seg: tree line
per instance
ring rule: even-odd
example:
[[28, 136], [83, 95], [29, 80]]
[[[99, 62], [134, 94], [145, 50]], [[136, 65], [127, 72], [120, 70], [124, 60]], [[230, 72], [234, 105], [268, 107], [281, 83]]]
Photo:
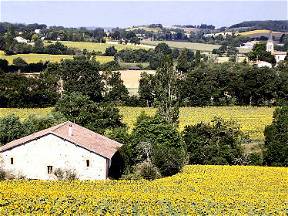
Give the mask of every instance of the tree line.
[[[288, 98], [288, 72], [288, 66], [287, 62], [284, 62], [277, 67], [273, 68], [260, 68], [244, 63], [231, 63], [215, 64], [200, 63], [198, 67], [186, 67], [189, 69], [182, 70], [182, 74], [179, 74], [177, 80], [179, 87], [177, 97], [181, 105], [184, 106], [235, 105], [253, 105], [257, 106], [264, 105], [278, 105], [287, 102]], [[155, 87], [154, 83], [155, 76], [150, 74], [142, 73], [139, 85], [139, 95], [140, 99], [146, 101], [146, 105], [153, 106], [155, 102]], [[179, 65], [177, 69], [181, 69]]]

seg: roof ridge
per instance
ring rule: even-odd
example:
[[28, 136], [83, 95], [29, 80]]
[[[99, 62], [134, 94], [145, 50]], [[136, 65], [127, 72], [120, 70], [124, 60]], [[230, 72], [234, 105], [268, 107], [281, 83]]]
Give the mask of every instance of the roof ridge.
[[65, 122], [59, 124], [51, 127], [46, 129], [52, 129], [49, 131], [54, 132], [56, 132], [54, 131], [65, 125], [68, 123], [73, 123], [69, 121], [65, 121]]

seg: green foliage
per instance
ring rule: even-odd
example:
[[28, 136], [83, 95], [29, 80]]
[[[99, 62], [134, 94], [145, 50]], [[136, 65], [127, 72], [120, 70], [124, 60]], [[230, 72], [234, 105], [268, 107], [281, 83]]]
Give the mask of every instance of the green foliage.
[[110, 104], [101, 104], [93, 102], [89, 97], [82, 94], [78, 92], [72, 92], [72, 93], [65, 95], [56, 103], [55, 107], [55, 111], [62, 113], [65, 118], [82, 126], [99, 133], [104, 133], [106, 129], [111, 129], [124, 126], [121, 120], [121, 117], [119, 113], [119, 110]]
[[180, 147], [168, 146], [164, 146], [160, 144], [161, 145], [156, 145], [153, 152], [152, 153], [152, 161], [155, 166], [159, 168], [160, 173], [164, 176], [170, 176], [178, 173], [186, 163], [187, 161], [187, 155], [186, 150], [184, 146], [179, 148]]
[[137, 176], [141, 176], [144, 179], [149, 180], [153, 180], [157, 179], [161, 177], [161, 175], [158, 168], [150, 162], [146, 161], [141, 163], [140, 163], [135, 166], [134, 168], [134, 172]]
[[0, 168], [0, 181], [5, 180], [6, 176], [6, 172]]
[[288, 106], [284, 106], [276, 109], [273, 115], [273, 120], [272, 124], [266, 127], [264, 133], [265, 137], [265, 141], [264, 148], [265, 146], [264, 157], [264, 163], [268, 165], [283, 166], [288, 166], [288, 146], [287, 142], [288, 138]]
[[169, 56], [165, 56], [162, 60], [160, 66], [156, 72], [155, 77], [155, 94], [157, 111], [157, 115], [161, 116], [166, 121], [171, 124], [178, 124], [179, 110], [178, 92], [177, 81], [177, 76], [173, 66], [173, 59]]
[[0, 59], [0, 75], [3, 73], [8, 72], [8, 61], [5, 59]]
[[155, 82], [154, 75], [146, 73], [147, 72], [142, 72], [140, 76], [138, 92], [140, 99], [141, 99], [147, 102], [146, 103], [147, 107], [151, 107], [154, 101], [155, 95]]
[[0, 118], [0, 145], [3, 145], [14, 140], [44, 129], [48, 128], [57, 124], [64, 122], [66, 119], [61, 115], [57, 113], [52, 113], [54, 114], [51, 114], [46, 117], [40, 117], [33, 115], [29, 116], [25, 121], [21, 122], [18, 116], [13, 115], [5, 116], [7, 117]]
[[13, 64], [17, 66], [23, 67], [27, 65], [27, 62], [23, 59], [20, 57], [16, 57], [18, 58], [13, 59]]
[[108, 56], [113, 56], [117, 53], [117, 49], [113, 46], [109, 47], [107, 47], [105, 51], [105, 55]]
[[259, 60], [268, 62], [275, 65], [276, 61], [274, 57], [271, 53], [266, 51], [266, 45], [262, 43], [259, 44], [255, 44], [252, 51], [248, 54], [248, 57], [249, 59], [254, 61]]
[[131, 63], [135, 63], [135, 62], [139, 63], [148, 62], [150, 58], [154, 55], [154, 51], [150, 49], [151, 50], [139, 49], [132, 50], [130, 49], [122, 49], [124, 50], [120, 50], [115, 56], [115, 59], [120, 60], [124, 62]]
[[274, 31], [282, 31], [286, 29], [288, 29], [288, 25], [286, 20], [265, 20], [261, 21], [246, 21], [230, 26], [230, 28], [239, 28], [243, 27], [247, 28], [247, 27], [255, 29], [266, 29]]
[[182, 73], [186, 73], [193, 67], [194, 53], [192, 51], [185, 48], [186, 49], [182, 49], [179, 56], [177, 60], [177, 64], [176, 69], [182, 72]]
[[287, 67], [283, 64], [276, 68], [258, 68], [247, 64], [239, 63], [225, 63], [221, 64], [203, 64], [188, 72], [179, 82], [180, 101], [183, 105], [190, 106], [222, 105], [229, 105], [233, 104], [242, 105], [272, 105], [282, 100], [286, 100], [288, 95], [287, 82]]
[[15, 139], [19, 138], [25, 134], [25, 129], [19, 118], [15, 115], [8, 115], [8, 116], [1, 118], [0, 119], [0, 145], [3, 145]]
[[55, 112], [50, 114], [46, 117], [40, 117], [35, 115], [31, 115], [26, 119], [24, 120], [22, 124], [25, 129], [25, 135], [29, 135], [35, 132], [43, 130], [48, 128], [66, 121], [66, 119], [61, 113], [57, 113]]
[[102, 95], [103, 85], [101, 76], [99, 73], [100, 66], [98, 62], [96, 62], [94, 58], [90, 59], [84, 55], [79, 57], [75, 57], [71, 60], [65, 60], [58, 64], [52, 64], [47, 67], [47, 72], [56, 76], [60, 78], [64, 81], [64, 88], [65, 92], [72, 92], [77, 91], [89, 96], [93, 101], [102, 101]]
[[130, 141], [131, 138], [127, 127], [118, 127], [120, 128], [115, 128], [108, 130], [106, 130], [104, 135], [120, 143], [125, 144], [126, 144], [130, 143], [131, 139]]
[[55, 44], [50, 44], [44, 48], [45, 49], [41, 52], [54, 55], [74, 55], [75, 53], [75, 51], [73, 49], [69, 48], [63, 44], [57, 41]]
[[103, 76], [106, 84], [105, 87], [105, 96], [104, 100], [106, 101], [119, 103], [127, 101], [127, 100], [129, 97], [129, 93], [126, 87], [121, 79], [121, 73], [119, 72], [104, 72], [102, 76]]
[[165, 43], [159, 43], [155, 48], [155, 53], [165, 55], [171, 55], [172, 53], [172, 49]]
[[104, 63], [100, 65], [101, 69], [101, 71], [113, 71], [120, 70], [121, 68], [118, 62], [114, 60], [115, 61], [109, 61], [111, 62]]
[[57, 78], [50, 74], [45, 73], [41, 74], [39, 78], [37, 79], [20, 76], [17, 74], [12, 74], [8, 73], [0, 76], [0, 107], [45, 107], [49, 106], [54, 105], [58, 97], [57, 87], [58, 88], [57, 82]]
[[[161, 175], [165, 176], [172, 175], [176, 173], [182, 168], [185, 163], [186, 159], [186, 154], [185, 147], [183, 143], [180, 135], [176, 128], [162, 119], [158, 117], [149, 117], [144, 114], [140, 114], [142, 115], [138, 118], [136, 126], [132, 132], [131, 137], [131, 143], [126, 148], [127, 157], [131, 160], [128, 162], [129, 166], [140, 163], [147, 160], [152, 162], [160, 171]], [[169, 158], [166, 161], [165, 157]]]
[[252, 153], [248, 155], [248, 164], [251, 165], [255, 166], [259, 166], [263, 165], [263, 158], [262, 154], [258, 153]]
[[186, 144], [189, 157], [189, 164], [238, 164], [242, 162], [243, 152], [241, 146], [244, 137], [238, 126], [233, 122], [227, 121], [217, 118], [210, 124], [200, 123], [196, 125], [190, 126], [186, 126], [183, 132], [183, 139]]

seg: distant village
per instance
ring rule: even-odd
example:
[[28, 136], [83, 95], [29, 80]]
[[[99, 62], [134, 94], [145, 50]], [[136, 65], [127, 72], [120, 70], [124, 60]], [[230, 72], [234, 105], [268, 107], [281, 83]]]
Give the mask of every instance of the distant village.
[[[256, 29], [243, 27], [239, 28], [223, 28], [217, 29], [212, 25], [203, 25], [195, 26], [191, 25], [183, 26], [163, 26], [160, 24], [152, 24], [145, 26], [135, 26], [124, 29], [116, 28], [90, 28], [72, 29], [61, 27], [43, 27], [34, 29], [32, 33], [30, 33], [28, 39], [26, 30], [18, 32], [14, 39], [18, 43], [22, 43], [34, 46], [36, 37], [44, 42], [53, 40], [56, 41], [91, 41], [111, 44], [111, 46], [118, 44], [127, 44], [149, 48], [154, 48], [158, 43], [163, 42], [168, 43], [172, 48], [187, 48], [196, 51], [197, 48], [184, 47], [186, 42], [207, 44], [207, 46], [220, 44], [222, 46], [217, 50], [200, 50], [202, 55], [207, 56], [216, 63], [223, 63], [231, 60], [231, 55], [234, 56], [234, 61], [239, 62], [246, 61], [259, 67], [270, 67], [277, 66], [279, 62], [284, 60], [287, 57], [288, 31], [275, 31], [264, 29]], [[275, 59], [275, 63], [266, 61], [258, 57], [253, 59], [249, 58], [248, 53], [252, 51], [256, 44], [262, 44], [266, 42], [266, 52], [269, 52]], [[128, 68], [135, 70], [142, 69], [136, 66], [132, 66]], [[169, 40], [174, 43], [172, 46], [169, 44]]]

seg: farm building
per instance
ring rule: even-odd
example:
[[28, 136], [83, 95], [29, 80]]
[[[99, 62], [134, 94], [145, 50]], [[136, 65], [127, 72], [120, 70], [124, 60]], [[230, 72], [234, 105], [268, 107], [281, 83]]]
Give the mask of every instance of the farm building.
[[0, 167], [7, 172], [17, 177], [22, 176], [29, 179], [38, 179], [47, 180], [56, 178], [55, 171], [68, 171], [74, 173], [80, 180], [96, 179], [98, 180], [107, 179], [109, 167], [111, 166], [112, 157], [122, 145], [122, 144], [89, 130], [69, 121], [35, 133], [30, 135], [13, 141], [1, 147], [0, 148], [0, 159], [1, 157]]

